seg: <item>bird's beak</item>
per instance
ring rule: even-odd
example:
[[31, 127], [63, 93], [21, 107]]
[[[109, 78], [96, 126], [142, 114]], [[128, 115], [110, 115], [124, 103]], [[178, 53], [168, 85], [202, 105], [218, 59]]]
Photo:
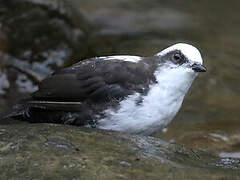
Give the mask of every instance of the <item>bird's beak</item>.
[[206, 72], [207, 71], [206, 67], [205, 67], [199, 63], [195, 63], [190, 67], [196, 72]]

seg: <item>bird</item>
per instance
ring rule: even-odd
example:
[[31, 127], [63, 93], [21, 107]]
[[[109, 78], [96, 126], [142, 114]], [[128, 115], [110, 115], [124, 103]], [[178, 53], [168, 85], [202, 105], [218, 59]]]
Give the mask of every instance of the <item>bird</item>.
[[28, 98], [21, 101], [14, 106], [13, 111], [6, 117], [28, 121], [34, 123], [53, 123], [74, 125], [109, 130], [124, 132], [132, 134], [139, 134], [148, 135], [160, 131], [168, 125], [176, 115], [182, 105], [183, 100], [192, 83], [199, 72], [206, 72], [206, 68], [203, 64], [202, 56], [197, 48], [187, 43], [178, 43], [172, 45], [152, 56], [146, 57], [127, 55], [117, 55], [97, 57], [83, 60], [68, 67], [59, 70], [53, 73], [39, 83], [39, 89]]

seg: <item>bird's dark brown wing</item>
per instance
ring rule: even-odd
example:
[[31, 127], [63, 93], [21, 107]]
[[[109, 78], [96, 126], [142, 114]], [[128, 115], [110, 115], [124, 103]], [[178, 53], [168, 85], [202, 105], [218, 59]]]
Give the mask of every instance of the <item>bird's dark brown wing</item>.
[[155, 82], [154, 74], [155, 68], [154, 61], [145, 61], [145, 58], [137, 63], [119, 60], [118, 59], [104, 60], [101, 58], [94, 58], [82, 61], [78, 63], [54, 73], [42, 81], [39, 85], [39, 89], [37, 92], [33, 93], [31, 98], [25, 99], [18, 103], [10, 114], [7, 115], [6, 118], [12, 118], [30, 121], [31, 122], [46, 122], [72, 124], [78, 125], [91, 124], [95, 125], [95, 114], [100, 113], [106, 108], [110, 106], [114, 107], [125, 97], [136, 92], [141, 93], [147, 93], [151, 84]]
[[37, 100], [62, 101], [75, 101], [82, 102], [86, 100], [95, 101], [100, 101], [102, 102], [109, 101], [112, 99], [120, 99], [134, 92], [144, 92], [148, 87], [151, 82], [154, 82], [153, 69], [149, 64], [142, 62], [135, 63], [133, 62], [123, 61], [115, 59], [108, 60], [104, 60], [96, 58], [91, 58], [93, 59], [86, 60], [73, 65], [73, 66], [63, 69], [51, 75], [42, 81], [39, 86], [39, 90], [33, 94], [33, 98]]

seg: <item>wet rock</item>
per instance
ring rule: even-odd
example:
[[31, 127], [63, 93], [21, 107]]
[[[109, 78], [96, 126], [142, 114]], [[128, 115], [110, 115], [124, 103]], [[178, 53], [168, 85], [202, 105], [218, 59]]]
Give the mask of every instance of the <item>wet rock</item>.
[[239, 160], [233, 159], [222, 159], [198, 150], [188, 149], [181, 145], [172, 144], [153, 137], [135, 136], [108, 131], [95, 130], [70, 126], [66, 126], [46, 124], [30, 124], [26, 125], [9, 125], [0, 127], [0, 179], [12, 179], [16, 178], [23, 179], [32, 179], [36, 178], [49, 179], [128, 179], [185, 179], [215, 179], [227, 179], [236, 180], [240, 178], [239, 170], [240, 166]]
[[0, 95], [4, 94], [5, 93], [5, 89], [9, 88], [10, 84], [9, 86], [9, 80], [8, 82], [7, 76], [5, 72], [1, 72], [0, 70]]
[[[86, 40], [84, 39], [87, 33], [83, 31], [79, 25], [81, 22], [77, 24], [72, 20], [76, 17], [68, 4], [60, 0], [50, 1], [47, 3], [43, 1], [25, 1], [12, 0], [1, 3], [1, 11], [2, 15], [0, 19], [2, 27], [1, 29], [2, 33], [6, 34], [8, 45], [6, 53], [20, 60], [32, 63], [33, 62], [45, 62], [44, 66], [53, 69], [56, 67], [60, 66], [73, 55], [82, 54], [83, 57], [85, 55], [83, 46]], [[77, 53], [77, 47], [79, 48]]]
[[74, 62], [93, 54], [93, 51], [90, 52], [91, 46], [88, 42], [88, 40], [94, 30], [88, 20], [68, 2], [63, 0], [51, 0], [47, 1], [43, 0], [11, 0], [7, 1], [1, 1], [0, 6], [0, 107], [2, 103], [4, 108], [0, 108], [0, 114], [12, 104], [11, 101], [15, 101], [36, 90], [38, 82], [55, 70], [68, 64], [72, 64]]

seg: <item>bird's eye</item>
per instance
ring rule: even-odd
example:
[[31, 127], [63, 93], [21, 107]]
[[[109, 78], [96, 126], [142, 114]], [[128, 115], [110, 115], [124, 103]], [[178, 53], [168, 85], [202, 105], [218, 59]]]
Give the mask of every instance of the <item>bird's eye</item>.
[[181, 59], [181, 55], [178, 53], [174, 54], [173, 57], [174, 61], [179, 62]]

